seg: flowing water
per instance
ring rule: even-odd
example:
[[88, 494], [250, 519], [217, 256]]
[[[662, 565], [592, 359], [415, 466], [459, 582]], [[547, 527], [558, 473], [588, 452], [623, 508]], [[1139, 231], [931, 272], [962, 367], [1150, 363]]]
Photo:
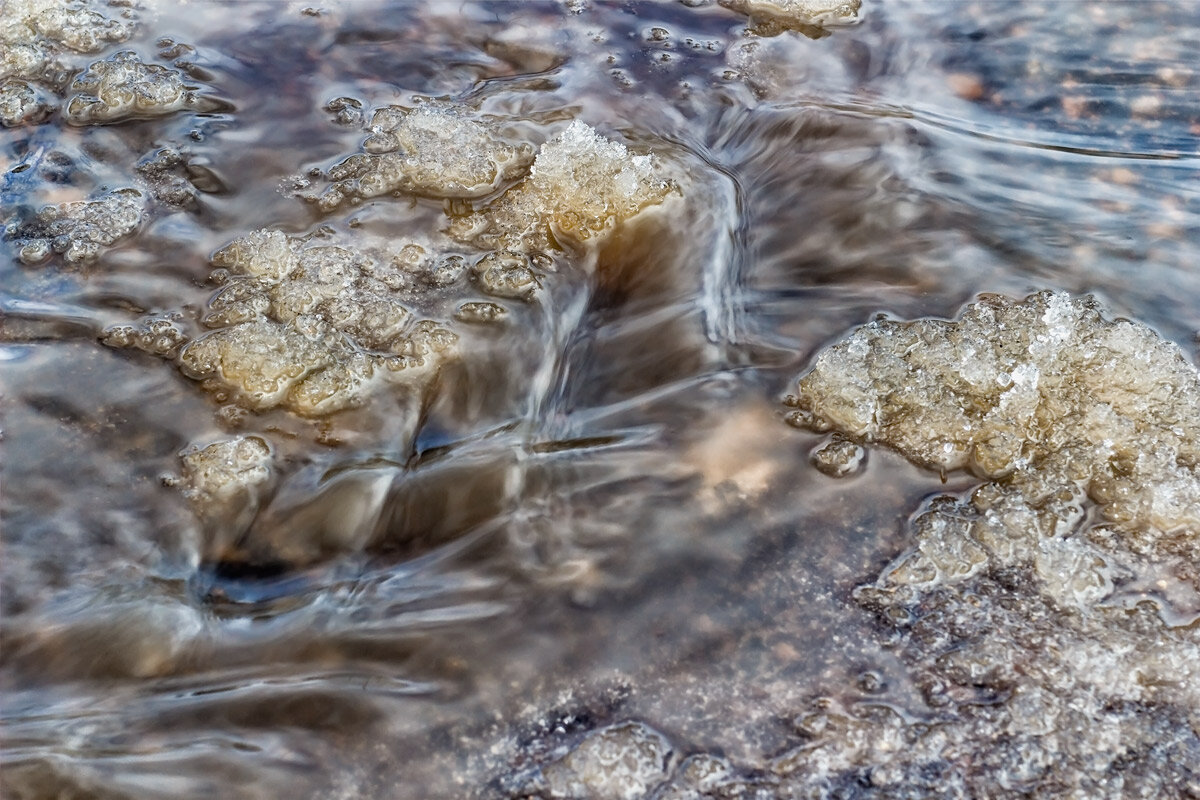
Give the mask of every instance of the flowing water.
[[[1200, 796], [1197, 547], [1200, 514], [1185, 488], [1176, 519], [1079, 607], [1034, 592], [1020, 567], [994, 567], [903, 601], [872, 596], [951, 494], [973, 520], [985, 507], [965, 493], [985, 479], [1019, 492], [1023, 481], [934, 463], [899, 444], [812, 456], [836, 422], [789, 426], [786, 399], [818, 353], [871, 319], [955, 318], [981, 294], [1020, 299], [1044, 289], [1097, 297], [1105, 319], [1130, 318], [1181, 349], [1189, 365], [1156, 382], [1187, 402], [1200, 336], [1200, 11], [1198, 3], [862, 2], [823, 14], [767, 14], [755, 2], [159, 2], [91, 6], [121, 28], [90, 48], [36, 25], [2, 42], [14, 54], [23, 34], [58, 61], [15, 76], [35, 96], [0, 134], [3, 418], [2, 781], [5, 797], [637, 797]], [[282, 290], [321, 292], [326, 280], [241, 275], [268, 260], [266, 229], [293, 259], [359, 264], [364, 276], [312, 315], [281, 317]], [[430, 108], [432, 162], [378, 174], [412, 108]], [[248, 363], [286, 376], [344, 374], [334, 389], [274, 395], [230, 374]], [[1089, 646], [1161, 658], [1115, 665], [1137, 688], [1082, 686], [1101, 658]], [[415, 314], [393, 341], [357, 309], [398, 298]], [[1187, 405], [1175, 414], [1174, 465], [1196, 473]], [[1081, 504], [1095, 539], [1107, 498], [1095, 491]], [[81, 5], [0, 0], [8, 20], [47, 6]], [[1006, 655], [949, 664], [985, 640]], [[1098, 702], [1080, 721], [1064, 722], [1083, 696]], [[221, 373], [195, 340], [220, 344]], [[338, 341], [289, 331], [306, 320]], [[161, 73], [112, 57], [126, 49]], [[480, 186], [457, 176], [484, 161]], [[144, 98], [120, 91], [141, 74]], [[410, 265], [390, 284], [383, 266]]]

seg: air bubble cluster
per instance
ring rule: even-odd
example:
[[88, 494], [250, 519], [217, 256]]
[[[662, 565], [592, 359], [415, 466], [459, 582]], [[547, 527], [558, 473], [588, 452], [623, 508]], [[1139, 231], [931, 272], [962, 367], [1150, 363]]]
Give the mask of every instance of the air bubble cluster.
[[147, 207], [147, 197], [140, 191], [130, 187], [110, 191], [92, 199], [43, 207], [32, 221], [11, 227], [6, 235], [20, 242], [19, 257], [24, 264], [35, 264], [44, 261], [54, 254], [61, 254], [68, 264], [85, 265], [94, 262], [104, 250], [135, 231], [140, 224]]
[[375, 111], [368, 126], [369, 134], [362, 143], [363, 153], [352, 155], [329, 169], [325, 175], [332, 184], [321, 195], [310, 198], [323, 210], [332, 210], [345, 203], [399, 193], [438, 198], [479, 198], [496, 191], [504, 183], [524, 175], [533, 157], [533, 149], [527, 144], [513, 144], [503, 137], [498, 125], [490, 119], [471, 115], [460, 107], [427, 103], [411, 109], [390, 105]]
[[65, 120], [76, 125], [117, 122], [121, 120], [161, 116], [186, 108], [195, 108], [204, 105], [196, 91], [199, 87], [187, 84], [180, 72], [160, 65], [144, 63], [134, 51], [124, 50], [92, 64], [72, 82], [70, 89], [73, 93], [65, 107]]
[[650, 206], [659, 204], [678, 189], [665, 177], [657, 159], [651, 155], [632, 155], [625, 146], [604, 137], [582, 121], [574, 120], [566, 130], [542, 145], [527, 178], [485, 209], [453, 221], [451, 236], [491, 249], [530, 252], [560, 249], [564, 243], [580, 244], [601, 235]]
[[348, 247], [322, 244], [264, 229], [235, 241], [213, 255], [213, 265], [227, 282], [210, 303], [203, 324], [215, 329], [184, 346], [178, 359], [185, 374], [202, 382], [222, 400], [232, 400], [257, 411], [283, 407], [305, 416], [318, 416], [361, 405], [379, 383], [412, 387], [429, 379], [445, 359], [455, 354], [457, 335], [443, 323], [419, 317], [413, 310], [430, 296], [448, 265], [461, 256], [432, 255], [419, 245], [407, 244], [384, 260]]
[[101, 338], [102, 343], [110, 347], [135, 349], [164, 358], [172, 358], [189, 339], [178, 323], [178, 314], [161, 317], [151, 317], [134, 324], [115, 325], [105, 330]]

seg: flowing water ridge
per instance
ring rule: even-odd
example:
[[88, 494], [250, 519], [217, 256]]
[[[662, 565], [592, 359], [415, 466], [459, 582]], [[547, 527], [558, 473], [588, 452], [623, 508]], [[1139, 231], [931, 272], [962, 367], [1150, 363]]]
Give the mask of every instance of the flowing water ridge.
[[1186, 797], [1200, 795], [1200, 376], [1200, 181], [1200, 8], [1193, 4], [872, 3], [765, 0], [666, 3], [123, 3], [3, 0], [0, 113], [3, 123], [3, 650], [3, 790], [13, 797]]

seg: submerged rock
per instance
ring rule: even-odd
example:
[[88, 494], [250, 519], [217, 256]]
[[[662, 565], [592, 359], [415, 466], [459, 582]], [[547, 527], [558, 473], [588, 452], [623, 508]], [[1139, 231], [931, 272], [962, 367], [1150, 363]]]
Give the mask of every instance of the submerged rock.
[[517, 794], [524, 797], [536, 797], [558, 800], [636, 800], [645, 797], [668, 777], [673, 749], [665, 736], [640, 722], [631, 721], [614, 725], [592, 732], [559, 758], [540, 769]]

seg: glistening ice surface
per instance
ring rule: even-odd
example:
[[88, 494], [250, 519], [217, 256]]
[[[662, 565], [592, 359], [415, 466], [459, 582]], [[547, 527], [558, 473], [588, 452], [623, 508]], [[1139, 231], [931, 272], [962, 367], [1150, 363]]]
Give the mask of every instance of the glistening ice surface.
[[1200, 9], [1193, 3], [878, 2], [791, 0], [348, 3], [0, 0], [0, 371], [0, 760], [5, 798], [1179, 798], [1200, 797], [1200, 100]]

